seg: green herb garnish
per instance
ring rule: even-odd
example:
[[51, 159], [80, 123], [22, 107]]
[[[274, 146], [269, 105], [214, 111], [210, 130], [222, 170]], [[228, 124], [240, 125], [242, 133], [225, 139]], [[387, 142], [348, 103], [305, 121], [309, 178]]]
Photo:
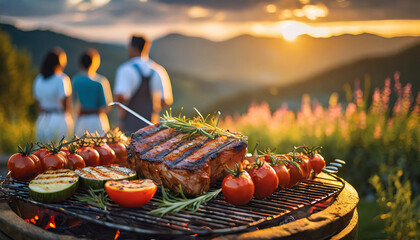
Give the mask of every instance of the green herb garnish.
[[166, 191], [162, 185], [162, 199], [159, 204], [159, 208], [151, 211], [152, 214], [158, 215], [162, 216], [169, 213], [176, 213], [184, 209], [186, 209], [192, 212], [196, 212], [202, 204], [209, 201], [214, 198], [220, 193], [222, 189], [217, 190], [212, 192], [208, 192], [195, 198], [190, 199], [185, 196], [182, 189], [181, 185], [179, 185], [180, 190], [179, 194], [174, 194]]
[[168, 128], [173, 128], [177, 131], [190, 134], [188, 136], [192, 136], [196, 134], [201, 134], [207, 137], [212, 138], [216, 138], [219, 136], [224, 136], [238, 138], [246, 140], [246, 137], [242, 135], [237, 133], [233, 133], [228, 130], [223, 130], [218, 127], [220, 120], [221, 114], [219, 111], [217, 114], [217, 119], [215, 122], [215, 117], [208, 114], [205, 118], [195, 107], [194, 109], [198, 115], [197, 117], [191, 119], [186, 117], [182, 115], [182, 108], [179, 115], [180, 116], [176, 117], [172, 116], [172, 108], [164, 114], [162, 118], [162, 126]]
[[84, 195], [77, 195], [75, 196], [78, 200], [86, 203], [90, 205], [98, 207], [106, 211], [107, 210], [107, 206], [106, 205], [108, 202], [108, 196], [104, 190], [105, 189], [97, 189], [95, 190], [90, 188], [88, 191], [89, 195], [88, 196]]

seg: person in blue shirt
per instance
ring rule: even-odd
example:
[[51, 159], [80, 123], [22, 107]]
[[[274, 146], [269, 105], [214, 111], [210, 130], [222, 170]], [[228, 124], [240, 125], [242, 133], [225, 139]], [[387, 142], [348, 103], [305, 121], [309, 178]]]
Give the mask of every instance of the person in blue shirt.
[[[109, 130], [109, 122], [106, 113], [107, 101], [103, 86], [100, 81], [97, 81], [98, 75], [96, 72], [100, 65], [100, 54], [94, 49], [88, 49], [80, 57], [79, 63], [81, 71], [73, 79], [73, 96], [76, 103], [76, 108], [77, 118], [74, 130], [74, 134], [81, 136], [86, 131], [93, 133], [97, 132], [102, 135]], [[102, 79], [102, 81], [106, 80], [107, 79]]]

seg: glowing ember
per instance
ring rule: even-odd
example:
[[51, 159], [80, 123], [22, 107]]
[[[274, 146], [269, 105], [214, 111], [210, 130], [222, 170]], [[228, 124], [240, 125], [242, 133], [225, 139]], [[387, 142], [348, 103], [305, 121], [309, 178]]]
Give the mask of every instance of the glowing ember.
[[117, 230], [115, 235], [114, 240], [116, 240], [119, 236], [120, 234], [119, 230]]
[[46, 229], [52, 228], [56, 228], [55, 219], [55, 215], [52, 215], [48, 223], [45, 228]]

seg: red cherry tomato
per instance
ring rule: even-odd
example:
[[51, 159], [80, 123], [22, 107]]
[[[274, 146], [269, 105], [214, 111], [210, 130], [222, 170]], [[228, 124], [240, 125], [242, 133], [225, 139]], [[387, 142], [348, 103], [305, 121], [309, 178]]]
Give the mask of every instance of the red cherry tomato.
[[290, 175], [288, 170], [285, 165], [278, 164], [274, 166], [273, 167], [273, 168], [275, 171], [279, 180], [279, 187], [285, 188], [289, 185], [290, 181]]
[[54, 154], [55, 153], [49, 153], [51, 154], [47, 154], [42, 160], [42, 167], [43, 171], [60, 169], [64, 169], [66, 166], [67, 160], [62, 154], [58, 153]]
[[49, 151], [45, 148], [40, 148], [42, 149], [39, 149], [33, 153], [33, 154], [37, 156], [39, 160], [42, 160], [48, 153], [49, 155]]
[[113, 150], [114, 150], [116, 156], [116, 160], [114, 163], [118, 164], [122, 166], [126, 166], [128, 165], [127, 160], [127, 150], [124, 144], [122, 143], [109, 143], [108, 146]]
[[60, 151], [63, 155], [67, 157], [70, 153], [70, 151], [66, 149], [62, 148]]
[[25, 156], [21, 153], [15, 153], [9, 158], [8, 163], [8, 169], [11, 173], [12, 178], [13, 178], [20, 181], [29, 181], [39, 174], [40, 172], [39, 159], [34, 155]]
[[75, 153], [76, 154], [69, 154], [67, 157], [67, 158], [69, 162], [70, 168], [71, 170], [75, 170], [79, 168], [83, 168], [86, 167], [85, 161], [84, 160], [80, 155]]
[[58, 154], [61, 155], [62, 159], [64, 160], [64, 164], [65, 164], [64, 168], [69, 169], [70, 169], [70, 163], [67, 156], [69, 156], [67, 155], [71, 153], [66, 150], [65, 151], [61, 150], [60, 151]]
[[310, 164], [312, 168], [316, 174], [319, 174], [326, 165], [324, 158], [319, 154], [315, 154], [314, 157], [310, 158]]
[[99, 146], [95, 146], [94, 149], [99, 153], [100, 159], [100, 165], [109, 165], [115, 162], [116, 160], [116, 155], [114, 151], [107, 145], [103, 145]]
[[302, 171], [302, 179], [300, 180], [308, 179], [310, 175], [311, 169], [312, 171], [311, 166], [309, 160], [309, 158], [305, 155], [300, 155], [296, 157], [298, 161], [297, 162]]
[[288, 169], [290, 176], [290, 181], [288, 185], [288, 187], [291, 187], [297, 184], [302, 178], [302, 171], [297, 163], [293, 164], [290, 162], [286, 164], [286, 168]]
[[251, 178], [255, 185], [255, 188], [254, 197], [258, 199], [262, 199], [267, 197], [271, 195], [277, 188], [279, 183], [279, 180], [275, 171], [272, 167], [265, 162], [263, 161], [259, 163], [258, 161], [257, 161], [254, 166], [249, 172]]
[[157, 187], [152, 180], [148, 179], [144, 179], [142, 180], [124, 180], [120, 181], [110, 180], [105, 183], [105, 189], [110, 198], [115, 202], [120, 205], [124, 207], [139, 207], [147, 204], [154, 195], [157, 189]]
[[254, 184], [249, 174], [241, 169], [237, 165], [236, 173], [232, 173], [225, 177], [222, 183], [222, 191], [224, 196], [229, 203], [236, 205], [244, 205], [248, 203], [252, 198], [254, 194], [255, 188]]
[[91, 147], [82, 147], [78, 149], [77, 148], [76, 153], [79, 154], [84, 159], [86, 166], [96, 167], [97, 166], [100, 164], [100, 156], [98, 152], [99, 151], [97, 151]]
[[33, 160], [36, 166], [37, 175], [38, 174], [39, 174], [43, 172], [42, 166], [42, 162], [41, 161], [36, 155], [32, 154], [28, 156], [31, 157]]

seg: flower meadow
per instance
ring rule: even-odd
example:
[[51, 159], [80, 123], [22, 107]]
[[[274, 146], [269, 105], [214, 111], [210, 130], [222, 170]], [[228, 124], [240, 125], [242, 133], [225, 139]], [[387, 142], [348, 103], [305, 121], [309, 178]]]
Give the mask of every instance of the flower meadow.
[[267, 103], [255, 104], [251, 105], [246, 114], [229, 116], [225, 117], [220, 126], [240, 132], [248, 136], [250, 149], [258, 142], [260, 151], [269, 148], [274, 149], [278, 153], [286, 153], [292, 151], [294, 146], [299, 146], [305, 144], [309, 146], [323, 146], [322, 153], [327, 162], [336, 158], [344, 160], [348, 163], [337, 173], [356, 188], [361, 198], [371, 198], [375, 195], [382, 212], [378, 217], [385, 222], [385, 233], [392, 239], [419, 239], [420, 219], [420, 118], [420, 93], [412, 94], [411, 89], [411, 84], [401, 85], [399, 72], [394, 74], [393, 79], [385, 79], [383, 88], [374, 89], [370, 95], [369, 89], [361, 89], [357, 83], [352, 92], [352, 100], [344, 104], [338, 102], [338, 93], [331, 94], [328, 106], [325, 107], [308, 95], [302, 96], [302, 103], [300, 108], [297, 112], [289, 110], [286, 104], [272, 112]]

